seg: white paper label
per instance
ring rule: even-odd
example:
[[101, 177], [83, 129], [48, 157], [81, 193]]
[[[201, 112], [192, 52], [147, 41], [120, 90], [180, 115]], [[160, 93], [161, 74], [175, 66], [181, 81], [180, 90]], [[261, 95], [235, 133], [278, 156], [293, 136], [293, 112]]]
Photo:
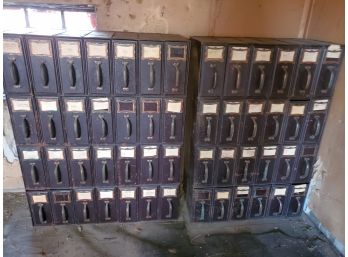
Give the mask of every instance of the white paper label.
[[339, 45], [330, 45], [328, 48], [328, 50], [326, 54], [326, 58], [336, 58], [334, 59], [340, 58], [342, 50], [341, 51], [341, 46]]
[[313, 111], [318, 111], [325, 110], [327, 109], [328, 101], [329, 100], [317, 100], [319, 101], [315, 101], [313, 107]]
[[148, 146], [150, 147], [144, 147], [143, 150], [143, 157], [156, 157], [157, 155], [157, 149], [156, 145], [155, 147]]
[[292, 107], [291, 105], [291, 110], [290, 115], [302, 115], [304, 114], [305, 106], [306, 105], [293, 105]]
[[107, 98], [100, 98], [96, 99], [92, 99], [92, 110], [94, 111], [98, 111], [102, 110], [107, 111], [109, 110], [109, 99]]
[[108, 148], [100, 148], [98, 149], [97, 150], [97, 158], [100, 159], [112, 159], [112, 149]]
[[48, 202], [47, 197], [47, 195], [32, 195], [32, 202], [35, 203], [46, 203]]
[[112, 193], [115, 193], [111, 190], [106, 190], [104, 191], [100, 191], [99, 194], [99, 198], [102, 199], [112, 199], [114, 198], [114, 194]]
[[142, 55], [143, 59], [161, 59], [161, 46], [159, 45], [143, 45], [142, 48]]
[[72, 150], [72, 159], [79, 160], [87, 160], [88, 158], [88, 154], [87, 150], [83, 149], [79, 150]]
[[21, 48], [20, 40], [19, 39], [15, 40], [17, 39], [12, 40], [8, 39], [4, 39], [3, 42], [3, 52], [7, 54], [14, 54], [18, 55], [22, 53]]
[[204, 105], [203, 103], [203, 111], [202, 109], [203, 114], [216, 114], [217, 112], [217, 105], [218, 107], [217, 103], [209, 104], [205, 103]]
[[13, 111], [31, 111], [31, 109], [30, 100], [24, 100], [26, 99], [21, 100], [17, 99], [19, 100], [11, 99], [12, 107]]
[[310, 63], [314, 63], [317, 62], [319, 52], [317, 51], [305, 51], [303, 54], [302, 62]]
[[248, 113], [261, 113], [262, 111], [263, 104], [250, 104], [249, 107]]
[[271, 106], [270, 113], [283, 113], [284, 111], [284, 104], [282, 103], [283, 104], [278, 104], [272, 103]]
[[239, 113], [240, 111], [240, 103], [225, 103], [225, 114], [232, 113]]
[[77, 200], [92, 200], [92, 197], [91, 192], [77, 192]]
[[165, 148], [165, 157], [178, 157], [179, 155], [179, 147], [169, 147]]
[[235, 154], [235, 150], [233, 149], [221, 149], [221, 159], [233, 159]]
[[280, 54], [279, 62], [292, 62], [294, 61], [295, 51], [286, 51], [282, 50]]
[[224, 192], [216, 192], [216, 198], [217, 200], [222, 199], [227, 199], [228, 201], [230, 193], [231, 192], [226, 191]]
[[29, 159], [34, 160], [38, 160], [40, 159], [39, 154], [39, 152], [35, 150], [31, 151], [22, 151], [23, 159], [25, 160]]
[[223, 46], [217, 46], [215, 47], [211, 46], [206, 48], [206, 60], [223, 60], [223, 56], [224, 48]]
[[121, 199], [128, 198], [134, 199], [135, 197], [135, 190], [121, 190]]
[[237, 195], [240, 195], [249, 194], [249, 187], [247, 186], [239, 186], [241, 187], [237, 187]]
[[30, 40], [29, 43], [31, 54], [35, 56], [51, 56], [51, 46], [49, 41], [45, 40]]
[[273, 147], [264, 147], [263, 152], [263, 156], [272, 156], [276, 155], [276, 153], [277, 147], [275, 146]]
[[231, 61], [247, 61], [248, 49], [247, 47], [234, 47], [232, 48]]
[[167, 103], [167, 112], [180, 113], [182, 112], [182, 101], [175, 101], [169, 100]]
[[283, 152], [283, 156], [294, 156], [296, 151], [296, 146], [292, 146], [290, 147], [284, 147]]
[[306, 191], [306, 187], [308, 186], [305, 185], [298, 185], [294, 186], [294, 193], [304, 193]]
[[255, 153], [256, 149], [255, 147], [251, 148], [247, 148], [243, 149], [242, 153], [242, 157], [246, 158], [251, 157], [255, 157]]
[[135, 158], [135, 148], [133, 147], [120, 147], [120, 157], [123, 158]]
[[118, 59], [134, 59], [135, 57], [135, 45], [133, 44], [115, 44], [115, 58]]
[[212, 159], [213, 157], [213, 150], [200, 150], [199, 153], [199, 159]]
[[142, 192], [142, 197], [156, 197], [156, 190], [154, 189], [143, 189]]
[[58, 41], [59, 54], [61, 58], [68, 57], [66, 58], [76, 57], [80, 57], [80, 43], [77, 41]]
[[55, 150], [49, 150], [47, 151], [48, 155], [48, 159], [53, 160], [64, 160], [65, 158], [64, 159], [64, 154], [63, 150], [59, 149]]
[[286, 188], [276, 188], [274, 192], [274, 195], [277, 196], [285, 196], [286, 194]]
[[87, 49], [88, 57], [97, 58], [107, 58], [108, 54], [108, 44], [106, 43], [87, 43]]
[[268, 49], [257, 49], [256, 52], [255, 61], [258, 62], [269, 62], [271, 59], [271, 55], [272, 51]]
[[58, 107], [57, 102], [56, 100], [39, 100], [39, 103], [41, 111], [58, 111]]
[[68, 113], [69, 112], [83, 112], [84, 110], [83, 101], [67, 101], [66, 103]]
[[177, 196], [177, 189], [175, 188], [164, 188], [163, 191], [163, 197], [167, 197], [172, 196], [174, 197]]

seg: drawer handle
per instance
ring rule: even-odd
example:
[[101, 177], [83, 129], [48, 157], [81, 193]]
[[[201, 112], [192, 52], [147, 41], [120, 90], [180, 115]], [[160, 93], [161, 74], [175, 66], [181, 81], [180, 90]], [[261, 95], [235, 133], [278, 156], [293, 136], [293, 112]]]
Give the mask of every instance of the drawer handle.
[[146, 210], [146, 218], [149, 219], [151, 218], [151, 199], [146, 199], [147, 203]]
[[170, 167], [169, 172], [169, 176], [168, 180], [171, 181], [175, 180], [174, 179], [174, 161], [173, 159], [169, 159], [169, 165]]
[[214, 64], [213, 80], [212, 87], [209, 91], [212, 92], [216, 89], [217, 85], [218, 74], [216, 69]]
[[79, 162], [78, 165], [79, 165], [80, 173], [81, 184], [85, 184], [87, 180], [87, 171], [85, 167], [82, 162]]
[[265, 160], [266, 164], [263, 172], [263, 176], [261, 180], [263, 182], [267, 181], [268, 173], [269, 165], [271, 161], [272, 160]]
[[60, 167], [61, 166], [57, 163], [55, 166], [54, 172], [57, 184], [61, 184], [62, 182], [62, 173]]
[[230, 176], [230, 172], [229, 161], [224, 161], [224, 164], [226, 168], [225, 178], [221, 181], [224, 183], [226, 183], [228, 180]]
[[206, 117], [207, 126], [206, 127], [206, 137], [204, 139], [205, 142], [210, 142], [211, 138], [211, 123], [212, 117]]
[[248, 177], [248, 172], [250, 161], [251, 160], [246, 160], [244, 161], [245, 163], [243, 175], [242, 182], [247, 182], [248, 178], [247, 175]]
[[312, 135], [310, 135], [310, 139], [312, 139], [312, 140], [316, 138], [319, 135], [321, 127], [320, 116], [315, 115], [317, 116], [313, 117], [315, 118], [315, 124], [314, 122], [315, 129], [315, 133]]
[[126, 91], [129, 89], [129, 77], [128, 62], [123, 62], [123, 85], [124, 83], [123, 88], [123, 90]]
[[153, 165], [152, 160], [147, 160], [148, 164], [148, 176], [147, 181], [152, 181], [153, 175]]
[[257, 217], [261, 216], [263, 211], [263, 207], [262, 198], [257, 198], [259, 206], [258, 214], [257, 212], [255, 215], [255, 217]]
[[126, 135], [125, 139], [129, 139], [131, 135], [132, 129], [131, 122], [128, 115], [125, 115], [124, 117], [126, 121], [126, 129], [127, 137]]
[[40, 223], [42, 224], [46, 224], [47, 223], [47, 219], [45, 209], [43, 208], [43, 204], [42, 203], [38, 204], [39, 206], [39, 211], [38, 211]]
[[130, 201], [125, 201], [126, 205], [126, 220], [131, 220], [131, 216], [130, 218], [131, 213], [129, 212], [131, 212], [130, 207]]
[[108, 130], [109, 132], [108, 125], [108, 124], [103, 115], [99, 115], [99, 119], [101, 120], [102, 136], [100, 139], [103, 140], [105, 140], [108, 135]]
[[87, 202], [83, 202], [83, 216], [84, 222], [86, 222], [90, 221], [90, 214], [88, 204]]
[[262, 91], [264, 87], [265, 79], [265, 66], [263, 65], [259, 65], [258, 67], [260, 72], [260, 76], [259, 85], [257, 89], [255, 91], [256, 94], [260, 94]]
[[74, 119], [74, 126], [75, 138], [77, 139], [81, 139], [81, 125], [79, 120], [79, 116], [75, 116]]
[[225, 212], [224, 200], [220, 200], [219, 203], [220, 201], [221, 212], [220, 216], [217, 217], [218, 220], [222, 220], [224, 218]]
[[171, 124], [170, 135], [170, 139], [174, 140], [175, 138], [175, 125], [176, 115], [171, 115]]
[[234, 69], [236, 70], [237, 74], [235, 82], [235, 86], [233, 90], [232, 88], [232, 93], [237, 93], [240, 87], [241, 79], [241, 73], [240, 68], [241, 70], [241, 65], [237, 64], [239, 65], [234, 65], [233, 68]]
[[297, 208], [295, 213], [294, 214], [294, 215], [298, 215], [299, 214], [301, 210], [301, 206], [300, 197], [297, 197], [295, 198], [297, 202]]
[[50, 117], [49, 120], [48, 124], [48, 128], [50, 136], [51, 141], [52, 140], [55, 140], [56, 138], [56, 128], [55, 123], [52, 117]]
[[70, 83], [70, 87], [75, 88], [76, 88], [76, 70], [74, 65], [72, 61], [70, 62], [69, 63], [69, 74], [68, 72]]
[[254, 141], [257, 134], [258, 127], [257, 124], [257, 117], [251, 117], [253, 124], [253, 131], [251, 137], [248, 137], [248, 141]]
[[310, 85], [312, 79], [311, 66], [305, 66], [305, 68], [307, 75], [306, 82], [305, 86], [303, 90], [300, 90], [301, 93], [305, 93], [305, 91], [309, 89]]
[[203, 183], [201, 184], [206, 184], [208, 181], [208, 172], [209, 170], [208, 165], [208, 161], [203, 161], [204, 169], [204, 178], [201, 182]]
[[26, 117], [24, 117], [23, 120], [23, 130], [24, 136], [27, 140], [28, 139], [31, 137], [31, 131], [29, 123]]
[[148, 63], [149, 67], [149, 86], [148, 90], [153, 90], [155, 85], [154, 86], [155, 82], [155, 76], [154, 63], [152, 62], [150, 62]]
[[226, 141], [232, 141], [234, 134], [234, 127], [235, 129], [234, 123], [234, 119], [236, 118], [232, 117], [228, 117], [228, 118], [230, 122], [229, 135], [226, 139]]
[[165, 217], [168, 218], [172, 218], [173, 207], [172, 203], [172, 199], [168, 198], [167, 200], [168, 204], [168, 210], [169, 208], [168, 213]]
[[285, 176], [283, 176], [282, 175], [281, 180], [285, 180], [289, 177], [291, 169], [290, 160], [291, 159], [285, 159], [286, 167], [287, 165], [286, 172]]
[[304, 179], [308, 177], [310, 168], [310, 158], [304, 158], [306, 165], [306, 166], [304, 174], [299, 177], [300, 179]]
[[239, 219], [243, 217], [244, 215], [244, 208], [245, 210], [244, 203], [244, 199], [239, 199], [240, 207], [240, 213], [237, 215], [236, 216], [237, 219]]
[[149, 121], [149, 134], [148, 139], [152, 139], [154, 134], [154, 126], [153, 115], [148, 115]]
[[283, 71], [283, 78], [282, 85], [281, 89], [277, 90], [277, 93], [284, 93], [285, 88], [286, 89], [288, 81], [288, 66], [284, 65], [281, 66], [281, 67]]
[[19, 72], [17, 67], [16, 60], [12, 60], [11, 63], [11, 69], [10, 67], [11, 74], [10, 72], [13, 82], [13, 84], [18, 87], [20, 86], [20, 79]]
[[275, 130], [273, 135], [268, 138], [270, 140], [276, 140], [274, 139], [278, 136], [279, 130], [279, 125], [278, 116], [274, 115], [276, 116], [272, 116], [273, 119], [275, 123]]
[[330, 90], [333, 85], [334, 80], [335, 76], [335, 67], [333, 66], [328, 66], [327, 69], [329, 70], [330, 74], [330, 76], [328, 84], [326, 88], [322, 89], [321, 88], [321, 93], [325, 93], [324, 94], [328, 92], [328, 90]]
[[41, 79], [43, 83], [44, 87], [48, 87], [49, 81], [49, 76], [47, 67], [45, 63], [43, 63], [45, 62], [41, 63], [40, 67], [41, 73]]
[[198, 220], [203, 221], [205, 218], [205, 203], [206, 202], [202, 201], [199, 203], [201, 204], [200, 219]]
[[129, 171], [130, 166], [129, 168], [130, 161], [126, 160], [125, 163], [125, 182], [131, 182], [130, 177], [130, 169]]
[[106, 162], [105, 161], [102, 165], [102, 179], [103, 183], [108, 183], [109, 181], [108, 177], [109, 178], [108, 166]]
[[34, 165], [36, 164], [30, 164], [31, 166], [31, 175], [32, 181], [34, 185], [38, 185], [39, 183], [39, 172], [36, 166]]
[[279, 196], [275, 198], [278, 200], [279, 206], [278, 212], [272, 214], [275, 216], [278, 216], [282, 214], [283, 206], [283, 204], [281, 200], [281, 196], [280, 198]]
[[175, 85], [173, 89], [173, 91], [178, 91], [180, 79], [180, 71], [179, 66], [180, 68], [180, 63], [176, 62], [174, 63], [173, 64], [173, 65], [175, 69]]
[[296, 139], [298, 136], [300, 127], [299, 118], [300, 117], [294, 117], [294, 119], [296, 123], [295, 132], [293, 136], [289, 137], [289, 140], [296, 140]]
[[97, 62], [96, 63], [96, 77], [97, 87], [98, 89], [102, 89], [103, 85], [103, 73], [101, 65], [101, 62], [99, 61]]
[[111, 213], [110, 205], [109, 201], [105, 201], [104, 212], [105, 216], [105, 220], [110, 220], [111, 218], [110, 212]]
[[67, 206], [63, 203], [59, 204], [61, 205], [61, 209], [62, 223], [68, 223], [69, 218], [68, 209], [67, 211]]

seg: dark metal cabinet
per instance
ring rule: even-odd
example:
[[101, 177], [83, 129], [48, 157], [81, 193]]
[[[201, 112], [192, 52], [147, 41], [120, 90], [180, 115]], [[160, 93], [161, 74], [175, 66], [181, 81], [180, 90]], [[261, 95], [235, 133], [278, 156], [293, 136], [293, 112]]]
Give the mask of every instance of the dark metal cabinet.
[[290, 190], [290, 194], [289, 205], [287, 213], [287, 216], [297, 216], [301, 214], [303, 209], [303, 207], [307, 192], [308, 188], [308, 184], [294, 184], [296, 185], [291, 185]]
[[177, 185], [173, 185], [169, 186], [160, 186], [159, 193], [159, 218], [163, 220], [173, 219], [177, 219], [179, 215], [179, 186]]
[[89, 147], [71, 147], [67, 150], [69, 150], [69, 165], [71, 170], [71, 174], [72, 184], [75, 187], [89, 187], [93, 185], [93, 175], [90, 162], [90, 151]]
[[98, 222], [113, 222], [118, 220], [118, 209], [117, 204], [118, 200], [117, 195], [117, 189], [113, 188], [97, 188], [96, 191], [97, 216]]
[[32, 192], [28, 192], [27, 195], [29, 205], [31, 212], [32, 221], [34, 226], [41, 225], [48, 225], [52, 224], [53, 220], [52, 216], [51, 205], [49, 199], [48, 192], [42, 191], [34, 192], [36, 191]]
[[124, 98], [116, 98], [116, 122], [115, 126], [116, 134], [116, 142], [121, 143], [137, 143], [137, 129], [138, 125], [137, 116], [139, 112], [136, 99]]
[[198, 222], [207, 222], [211, 221], [212, 196], [212, 190], [210, 189], [193, 189], [192, 201], [192, 205], [191, 205], [193, 209], [192, 212], [192, 217], [193, 221]]
[[93, 150], [94, 154], [93, 167], [94, 171], [95, 183], [96, 186], [111, 186], [115, 185], [117, 181], [117, 177], [115, 176], [114, 157], [114, 147], [112, 146], [105, 145], [101, 146], [95, 146]]
[[162, 147], [160, 163], [160, 169], [159, 176], [160, 182], [165, 184], [168, 183], [178, 183], [180, 180], [182, 168], [182, 158], [181, 154], [182, 150], [182, 146], [180, 145], [163, 145]]
[[140, 141], [143, 143], [155, 143], [160, 142], [160, 133], [161, 116], [160, 112], [161, 108], [161, 99], [154, 99], [142, 98], [140, 101], [141, 106], [140, 121]]
[[139, 45], [140, 49], [140, 58], [139, 62], [140, 64], [139, 68], [140, 76], [140, 90], [141, 94], [146, 95], [146, 94], [153, 95], [157, 95], [161, 93], [162, 77], [162, 56], [163, 46], [161, 42], [144, 41], [140, 41]]
[[258, 162], [258, 167], [255, 173], [255, 177], [254, 182], [257, 184], [267, 184], [272, 182], [272, 179], [278, 164], [278, 147], [276, 146], [263, 146], [260, 155], [259, 164]]
[[76, 221], [78, 224], [89, 223], [93, 223], [97, 222], [97, 207], [95, 201], [95, 190], [93, 189], [89, 189], [85, 188], [87, 189], [78, 189], [74, 190], [75, 198], [75, 217]]
[[16, 143], [20, 145], [35, 144], [39, 142], [38, 136], [38, 132], [37, 121], [34, 115], [34, 111], [33, 102], [31, 97], [8, 97], [8, 105], [11, 117], [13, 131]]
[[144, 186], [140, 188], [139, 197], [139, 220], [154, 220], [158, 219], [158, 190], [157, 186]]
[[270, 191], [270, 187], [268, 186], [254, 186], [252, 189], [252, 193], [250, 207], [250, 218], [259, 218], [264, 217], [266, 212], [268, 201]]
[[163, 102], [163, 112], [162, 110], [163, 116], [163, 142], [170, 143], [179, 143], [183, 141], [184, 133], [184, 109], [185, 111], [184, 103], [184, 99], [164, 99]]
[[113, 133], [112, 110], [112, 106], [110, 98], [90, 98], [90, 111], [91, 131], [91, 135], [92, 143], [99, 144], [109, 144], [113, 143]]
[[257, 163], [257, 147], [240, 147], [239, 152], [237, 167], [235, 175], [235, 183], [239, 185], [242, 184], [248, 184], [252, 183], [252, 179], [254, 175], [255, 170]]
[[18, 151], [19, 157], [22, 173], [24, 184], [26, 189], [42, 189], [46, 188], [46, 174], [42, 160], [42, 156], [40, 147], [18, 147]]
[[243, 102], [239, 101], [223, 101], [223, 111], [221, 120], [220, 131], [220, 143], [223, 144], [235, 145], [238, 143], [240, 131], [241, 118], [241, 114], [243, 110]]
[[141, 184], [154, 184], [158, 182], [159, 172], [159, 150], [157, 145], [143, 145], [145, 146], [141, 146], [141, 156], [140, 173], [140, 177], [139, 179]]
[[23, 37], [19, 35], [4, 34], [3, 45], [3, 71], [4, 87], [5, 93], [28, 93], [31, 91], [29, 79], [28, 74], [26, 58], [25, 47], [23, 43]]
[[295, 171], [295, 166], [297, 158], [298, 150], [298, 146], [282, 146], [280, 152], [279, 158], [279, 162], [276, 175], [275, 174], [274, 182], [279, 183], [288, 183], [290, 180], [292, 175]]
[[65, 149], [64, 147], [45, 147], [45, 152], [47, 172], [48, 181], [48, 185], [52, 188], [66, 188], [70, 187], [70, 175], [67, 162], [67, 158], [66, 154]]
[[208, 100], [199, 100], [198, 105], [198, 111], [196, 121], [197, 119], [196, 132], [196, 136], [198, 143], [205, 144], [215, 144], [216, 140], [218, 128], [219, 110], [219, 102], [215, 100], [214, 101]]
[[72, 144], [83, 145], [89, 143], [88, 130], [87, 113], [86, 102], [85, 98], [78, 97], [74, 98], [70, 97], [70, 98], [63, 98], [65, 110], [64, 114], [65, 126], [67, 141]]
[[57, 97], [49, 97], [51, 98], [43, 97], [37, 97], [37, 105], [38, 109], [41, 128], [42, 134], [42, 139], [44, 143], [49, 144], [63, 144], [65, 140], [64, 139], [64, 134], [63, 130], [61, 113], [60, 109], [59, 100]]
[[265, 103], [263, 101], [249, 100], [246, 103], [246, 111], [244, 119], [244, 123], [243, 134], [241, 143], [244, 145], [258, 145], [259, 141], [260, 141], [263, 127], [265, 122], [264, 113], [264, 107]]
[[308, 119], [305, 126], [304, 139], [303, 141], [306, 143], [319, 143], [321, 138], [322, 133], [324, 129], [325, 124], [329, 106], [329, 100], [327, 99], [323, 99], [321, 100], [313, 100], [311, 103], [309, 110]]
[[138, 168], [139, 170], [138, 162], [138, 158], [137, 147], [135, 146], [119, 146], [118, 150], [117, 159], [117, 169], [119, 180], [119, 184], [122, 185], [133, 185], [138, 183]]
[[277, 186], [272, 186], [271, 191], [269, 198], [268, 205], [269, 205], [267, 213], [267, 216], [278, 217], [278, 216], [282, 216], [286, 214], [288, 199], [289, 187], [287, 186], [279, 186], [275, 185]]
[[248, 186], [239, 186], [234, 188], [234, 192], [232, 200], [233, 204], [231, 211], [231, 219], [237, 219], [235, 220], [246, 219], [247, 217], [247, 213], [249, 208], [250, 200], [250, 187]]
[[164, 60], [165, 58], [164, 68], [165, 72], [164, 77], [164, 87], [163, 94], [185, 94], [186, 90], [188, 64], [189, 56], [189, 48], [190, 44], [187, 42], [165, 42], [164, 47], [165, 51], [164, 54], [165, 55]]
[[288, 109], [287, 114], [284, 125], [285, 125], [284, 134], [284, 140], [283, 138], [284, 143], [293, 144], [298, 142], [301, 140], [306, 119], [307, 110], [308, 102], [300, 101], [290, 101], [288, 105]]
[[215, 189], [214, 192], [213, 204], [213, 209], [212, 220], [215, 221], [225, 221], [229, 219], [230, 208], [231, 198], [231, 189]]
[[56, 224], [74, 224], [75, 222], [75, 215], [74, 206], [73, 195], [71, 190], [52, 190], [54, 191], [50, 191], [50, 195], [52, 208], [53, 216], [53, 223]]
[[201, 186], [207, 186], [212, 185], [213, 181], [213, 176], [215, 165], [215, 149], [210, 147], [211, 148], [200, 147], [196, 149], [195, 153], [195, 157], [194, 180], [194, 185]]
[[232, 185], [233, 175], [234, 177], [236, 158], [237, 154], [237, 150], [236, 148], [226, 147], [220, 147], [218, 150], [217, 164], [216, 171], [214, 175], [215, 184], [219, 186], [227, 186]]
[[137, 188], [129, 187], [131, 188], [121, 187], [119, 189], [119, 221], [122, 222], [133, 222], [138, 220], [138, 207]]
[[315, 162], [316, 162], [316, 157], [318, 149], [318, 145], [302, 145], [301, 148], [297, 162], [294, 175], [292, 179], [292, 183], [307, 183], [311, 180]]

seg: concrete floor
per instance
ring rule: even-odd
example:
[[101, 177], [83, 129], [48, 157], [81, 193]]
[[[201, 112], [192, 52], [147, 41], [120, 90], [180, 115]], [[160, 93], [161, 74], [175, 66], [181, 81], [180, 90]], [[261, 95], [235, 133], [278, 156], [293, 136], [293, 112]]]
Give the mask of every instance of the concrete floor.
[[130, 224], [102, 224], [38, 227], [32, 227], [26, 200], [23, 193], [4, 193], [4, 256], [15, 257], [19, 256], [28, 257], [35, 256], [104, 257], [113, 256], [121, 257], [192, 256], [221, 257], [227, 256], [240, 257], [335, 257], [340, 256], [321, 233], [317, 230], [305, 216], [291, 219], [280, 218], [274, 219], [270, 218], [259, 220], [205, 224], [187, 222], [187, 210], [183, 207], [181, 221], [173, 222], [141, 222]]

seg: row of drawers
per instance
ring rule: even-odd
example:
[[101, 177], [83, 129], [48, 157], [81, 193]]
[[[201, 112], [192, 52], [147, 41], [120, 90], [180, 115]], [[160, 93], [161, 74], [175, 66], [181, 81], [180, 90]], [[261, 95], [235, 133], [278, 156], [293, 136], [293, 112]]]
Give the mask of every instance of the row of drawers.
[[312, 97], [331, 97], [338, 74], [340, 64], [343, 57], [343, 47], [338, 45], [330, 45], [324, 42], [305, 40], [265, 40], [232, 38], [228, 39], [201, 37], [194, 37], [192, 43], [192, 56], [195, 66], [198, 66], [198, 96], [242, 96], [282, 98], [293, 98], [304, 99]]
[[150, 185], [152, 186], [134, 187], [127, 187], [93, 188], [70, 190], [31, 191], [26, 193], [32, 216], [33, 225], [74, 224], [112, 222], [131, 222], [143, 220], [166, 220], [177, 219], [179, 214], [179, 189], [178, 185]]
[[296, 216], [301, 214], [309, 184], [290, 184], [288, 185], [256, 185], [251, 187], [247, 186], [241, 186], [229, 188], [201, 189], [197, 188], [192, 190], [192, 196], [190, 205], [191, 215], [191, 219], [196, 222], [224, 221], [229, 220], [237, 220], [253, 218], [261, 218], [267, 216], [271, 217], [292, 216]]
[[156, 98], [118, 98], [56, 97], [32, 97], [17, 96], [19, 97], [7, 96], [8, 104], [11, 116], [16, 143], [20, 145], [36, 144], [41, 142], [48, 144], [63, 144], [64, 142], [76, 145], [84, 145], [90, 142], [101, 144], [124, 143], [156, 143], [160, 142], [171, 143], [179, 143], [183, 142], [184, 131], [185, 107], [185, 98], [179, 98], [164, 99]]
[[154, 95], [164, 94], [175, 95], [184, 95], [186, 91], [187, 76], [190, 42], [183, 37], [171, 35], [151, 38], [151, 34], [140, 39], [136, 39], [136, 33], [127, 33], [130, 38], [124, 38], [121, 33], [113, 37], [113, 33], [91, 32], [85, 36], [71, 35], [67, 33], [51, 33], [51, 35], [35, 35], [35, 32], [22, 35], [4, 33], [4, 75], [5, 93], [28, 93], [33, 90], [37, 95], [78, 94], [103, 95], [133, 95], [137, 94]]
[[23, 178], [26, 189], [33, 190], [52, 188], [85, 187], [98, 186], [131, 185], [139, 184], [174, 183], [180, 183], [183, 166], [182, 149], [182, 145], [110, 145], [96, 146], [90, 147], [91, 146], [82, 147], [66, 147], [60, 146], [48, 147], [18, 147], [19, 156]]
[[267, 145], [278, 144], [296, 144], [300, 142], [309, 143], [315, 143], [320, 142], [320, 138], [324, 127], [329, 106], [329, 99], [314, 99], [310, 101], [294, 101], [272, 100], [266, 101], [249, 99], [242, 102], [240, 99], [226, 100], [207, 99], [199, 98], [196, 105], [197, 109], [195, 131], [195, 143], [202, 145], [226, 144], [229, 145], [256, 145], [263, 144]]

